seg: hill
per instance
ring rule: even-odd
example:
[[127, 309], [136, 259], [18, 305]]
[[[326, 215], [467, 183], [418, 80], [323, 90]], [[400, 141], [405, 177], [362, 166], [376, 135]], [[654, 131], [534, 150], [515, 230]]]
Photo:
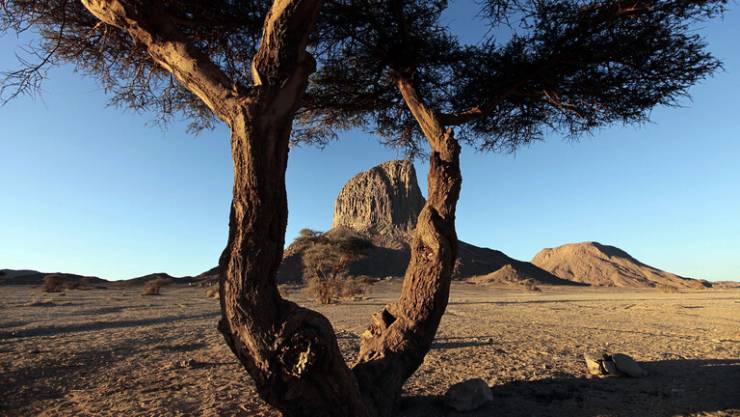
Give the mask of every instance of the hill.
[[2, 269], [0, 272], [0, 285], [41, 285], [45, 277], [51, 275], [55, 275], [61, 278], [66, 283], [71, 283], [78, 284], [82, 282], [92, 285], [109, 283], [109, 281], [95, 276], [85, 276], [68, 273], [61, 273], [57, 272], [51, 273], [41, 272], [33, 270], [20, 270]]
[[683, 277], [645, 264], [634, 258], [626, 252], [613, 246], [603, 245], [597, 242], [585, 242], [562, 245], [558, 247], [545, 249], [539, 252], [532, 260], [533, 264], [563, 279], [598, 286], [642, 288], [655, 287], [690, 288], [704, 288], [711, 287], [711, 283], [701, 280]]

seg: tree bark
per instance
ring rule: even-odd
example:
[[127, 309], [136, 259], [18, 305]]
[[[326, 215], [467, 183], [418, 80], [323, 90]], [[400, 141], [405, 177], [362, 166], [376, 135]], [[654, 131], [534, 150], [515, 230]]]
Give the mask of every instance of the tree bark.
[[367, 416], [356, 381], [341, 355], [332, 326], [325, 317], [281, 298], [277, 290], [275, 277], [282, 258], [287, 212], [285, 178], [291, 122], [272, 120], [270, 107], [255, 106], [243, 116], [243, 122], [236, 123], [232, 135], [235, 180], [228, 245], [221, 258], [220, 265], [225, 274], [221, 284], [221, 305], [223, 314], [219, 327], [228, 345], [252, 377], [262, 398], [288, 416]]
[[253, 61], [252, 72], [257, 92], [252, 102], [239, 111], [232, 120], [232, 151], [234, 162], [234, 184], [228, 243], [219, 263], [225, 273], [221, 283], [222, 318], [218, 326], [227, 343], [254, 380], [262, 398], [288, 416], [367, 416], [356, 381], [343, 359], [332, 326], [324, 316], [281, 298], [274, 279], [282, 259], [288, 212], [285, 181], [290, 137], [294, 115], [316, 63], [305, 50], [308, 34], [321, 2], [314, 0], [276, 0], [266, 20], [261, 46]]
[[455, 212], [462, 182], [459, 163], [460, 147], [451, 129], [445, 129], [434, 112], [426, 106], [409, 79], [401, 78], [397, 83], [404, 99], [423, 131], [431, 146], [430, 167], [428, 178], [428, 199], [419, 216], [411, 248], [411, 259], [404, 278], [402, 293], [398, 301], [375, 314], [368, 329], [362, 335], [359, 359], [353, 370], [359, 382], [364, 398], [375, 416], [383, 417], [392, 415], [400, 396], [404, 382], [418, 369], [429, 350], [447, 305], [452, 274], [457, 253], [457, 238], [455, 228]]

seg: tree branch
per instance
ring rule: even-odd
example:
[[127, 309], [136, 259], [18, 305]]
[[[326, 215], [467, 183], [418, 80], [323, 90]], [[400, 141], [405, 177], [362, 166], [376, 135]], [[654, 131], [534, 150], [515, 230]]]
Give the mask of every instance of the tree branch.
[[137, 1], [125, 0], [82, 0], [83, 5], [95, 16], [105, 23], [127, 31], [135, 41], [144, 45], [155, 62], [170, 72], [189, 90], [198, 97], [220, 118], [229, 124], [234, 103], [248, 96], [248, 91], [243, 87], [235, 83], [203, 52], [196, 47], [176, 29], [174, 22], [162, 5], [157, 2], [146, 8], [140, 6]]

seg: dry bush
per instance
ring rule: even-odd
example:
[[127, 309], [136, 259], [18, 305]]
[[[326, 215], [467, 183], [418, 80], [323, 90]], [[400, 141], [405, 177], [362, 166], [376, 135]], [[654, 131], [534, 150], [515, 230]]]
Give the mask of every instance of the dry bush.
[[306, 230], [301, 232], [301, 236], [296, 240], [306, 247], [303, 255], [304, 273], [307, 283], [307, 291], [314, 296], [317, 301], [322, 304], [334, 303], [342, 299], [354, 297], [365, 292], [368, 286], [360, 280], [349, 279], [348, 268], [350, 263], [365, 256], [366, 252], [371, 246], [370, 242], [355, 235], [336, 233], [331, 236], [313, 231]]
[[321, 279], [317, 277], [308, 277], [306, 290], [321, 304], [331, 304], [337, 299], [340, 292], [341, 292], [342, 282], [336, 279]]
[[334, 277], [327, 279], [322, 279], [315, 277], [311, 277], [307, 279], [307, 285], [306, 290], [321, 304], [331, 304], [339, 302], [341, 300], [352, 299], [366, 293], [369, 288], [369, 284], [359, 279]]
[[62, 292], [62, 287], [64, 283], [64, 279], [60, 276], [56, 274], [46, 275], [43, 279], [43, 285], [44, 291], [49, 293], [56, 292]]
[[370, 281], [365, 279], [359, 278], [350, 278], [345, 280], [340, 293], [340, 297], [346, 299], [351, 299], [362, 295], [368, 292], [370, 285]]
[[454, 264], [453, 269], [452, 278], [455, 279], [461, 279], [462, 277], [462, 273], [463, 263], [460, 257], [457, 257]]
[[164, 281], [160, 279], [157, 279], [146, 282], [144, 288], [142, 295], [149, 296], [160, 295], [161, 288], [165, 285]]
[[542, 292], [541, 288], [535, 285], [534, 281], [530, 280], [526, 280], [522, 282], [522, 284], [527, 291], [530, 292]]
[[655, 287], [665, 293], [679, 293], [679, 288], [674, 286], [663, 284], [659, 284]]
[[82, 284], [78, 281], [68, 281], [64, 283], [64, 288], [68, 290], [73, 290], [80, 289], [81, 285]]
[[206, 291], [206, 295], [208, 298], [215, 299], [219, 299], [220, 297], [219, 289], [217, 288], [212, 287], [208, 287]]

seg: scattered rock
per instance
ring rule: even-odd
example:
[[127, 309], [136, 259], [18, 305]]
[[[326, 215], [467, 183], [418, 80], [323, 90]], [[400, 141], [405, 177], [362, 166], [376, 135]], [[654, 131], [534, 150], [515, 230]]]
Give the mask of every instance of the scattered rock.
[[611, 358], [607, 358], [602, 361], [602, 365], [604, 370], [607, 375], [619, 377], [624, 375], [618, 368]]
[[602, 365], [603, 358], [603, 354], [597, 354], [585, 353], [583, 356], [586, 363], [587, 368], [589, 375], [600, 376], [604, 375], [605, 371]]
[[181, 368], [195, 369], [202, 368], [208, 365], [206, 364], [208, 363], [201, 362], [194, 359], [186, 359], [188, 360], [183, 360], [178, 363], [180, 369]]
[[596, 354], [586, 353], [583, 355], [587, 368], [588, 374], [592, 376], [612, 376], [617, 377], [628, 376], [636, 378], [647, 376], [647, 372], [635, 361], [628, 355], [617, 353], [611, 355], [607, 354]]
[[449, 407], [461, 412], [473, 411], [493, 400], [493, 396], [487, 382], [479, 378], [476, 378], [453, 385], [449, 388], [444, 397], [444, 403]]
[[616, 354], [611, 355], [611, 359], [616, 366], [617, 369], [623, 373], [631, 377], [638, 378], [647, 376], [647, 372], [641, 367], [639, 365], [634, 359], [627, 355], [619, 353], [614, 353]]

